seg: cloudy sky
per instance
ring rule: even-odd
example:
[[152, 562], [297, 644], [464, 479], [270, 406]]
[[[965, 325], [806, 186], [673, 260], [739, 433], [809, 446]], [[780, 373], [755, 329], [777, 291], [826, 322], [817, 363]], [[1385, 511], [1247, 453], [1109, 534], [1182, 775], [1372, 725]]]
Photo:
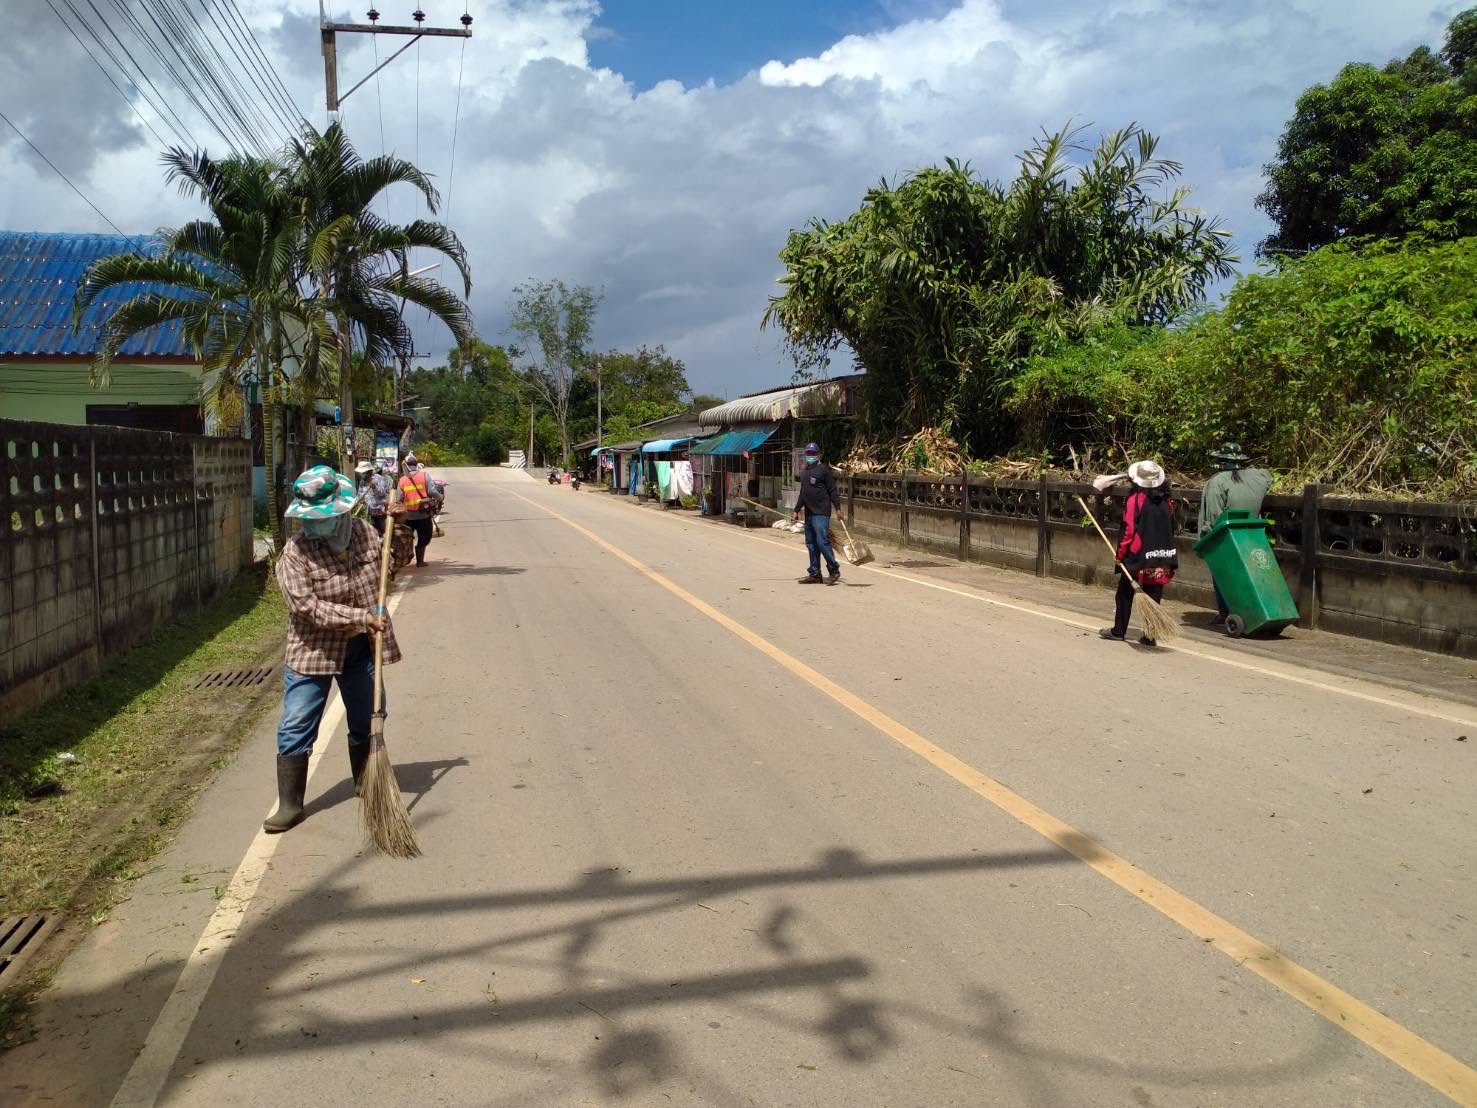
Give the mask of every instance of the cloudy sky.
[[[1161, 152], [1181, 162], [1199, 205], [1226, 218], [1245, 259], [1268, 228], [1251, 201], [1297, 94], [1352, 60], [1384, 61], [1422, 43], [1436, 43], [1458, 3], [1409, 0], [755, 0], [728, 3], [658, 0], [421, 0], [430, 24], [453, 25], [466, 6], [475, 20], [471, 41], [424, 39], [346, 101], [343, 117], [361, 153], [397, 152], [433, 173], [474, 263], [473, 305], [483, 338], [499, 341], [511, 288], [528, 277], [555, 277], [604, 289], [596, 342], [602, 349], [661, 343], [686, 362], [695, 389], [729, 396], [788, 381], [791, 369], [758, 322], [779, 271], [776, 255], [790, 228], [851, 213], [870, 184], [955, 155], [991, 176], [1011, 176], [1014, 157], [1041, 130], [1075, 120], [1100, 131], [1136, 121], [1162, 136]], [[115, 223], [132, 233], [189, 219], [195, 212], [162, 182], [157, 134], [173, 143], [171, 124], [216, 153], [225, 141], [117, 13], [190, 12], [224, 56], [251, 48], [232, 21], [238, 10], [307, 119], [325, 124], [318, 0], [74, 0], [0, 0], [11, 35], [0, 72], [0, 108]], [[107, 224], [0, 122], [0, 227], [105, 232]], [[340, 35], [340, 88], [346, 90], [403, 40]], [[146, 97], [114, 69], [92, 32], [126, 65], [125, 44], [155, 84]], [[381, 0], [382, 23], [408, 23], [413, 0]], [[391, 194], [387, 214], [398, 221], [416, 215], [412, 197]], [[446, 332], [421, 326], [421, 349], [444, 355]], [[333, 18], [362, 23], [367, 0], [349, 6], [330, 3]], [[114, 88], [55, 12], [60, 12], [122, 88]], [[112, 40], [96, 12], [108, 14], [121, 41]]]

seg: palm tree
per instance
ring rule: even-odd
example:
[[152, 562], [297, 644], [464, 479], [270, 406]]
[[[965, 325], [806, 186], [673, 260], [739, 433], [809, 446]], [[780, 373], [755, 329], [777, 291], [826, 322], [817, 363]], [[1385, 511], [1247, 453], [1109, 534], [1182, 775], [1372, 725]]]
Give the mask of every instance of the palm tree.
[[371, 365], [394, 365], [399, 357], [413, 352], [411, 334], [402, 317], [406, 303], [423, 308], [446, 325], [459, 345], [470, 341], [474, 333], [470, 311], [464, 301], [439, 283], [410, 272], [410, 250], [429, 249], [449, 257], [461, 274], [465, 296], [470, 294], [471, 278], [465, 249], [455, 234], [444, 225], [427, 219], [400, 225], [381, 220], [372, 210], [373, 201], [394, 184], [408, 184], [420, 193], [434, 214], [440, 198], [427, 177], [409, 161], [387, 156], [362, 161], [337, 122], [321, 134], [308, 128], [287, 152], [291, 188], [304, 231], [302, 274], [336, 325], [337, 343], [313, 348], [305, 360], [304, 381], [326, 389], [335, 377], [339, 386], [341, 412], [346, 425], [353, 422], [351, 357], [356, 346]]
[[176, 148], [163, 155], [169, 181], [202, 200], [213, 217], [160, 232], [162, 251], [113, 255], [90, 265], [74, 300], [74, 324], [104, 289], [137, 282], [154, 286], [123, 303], [108, 319], [90, 375], [95, 388], [108, 385], [111, 365], [123, 343], [138, 332], [170, 322], [182, 323], [185, 339], [203, 362], [207, 413], [217, 417], [232, 405], [239, 372], [245, 363], [254, 362], [261, 376], [268, 512], [280, 548], [282, 524], [275, 467], [276, 426], [286, 383], [283, 372], [284, 350], [291, 333], [301, 334], [310, 346], [336, 348], [338, 340], [319, 303], [300, 295], [296, 279], [304, 228], [278, 163], [263, 158], [233, 157], [220, 161]]

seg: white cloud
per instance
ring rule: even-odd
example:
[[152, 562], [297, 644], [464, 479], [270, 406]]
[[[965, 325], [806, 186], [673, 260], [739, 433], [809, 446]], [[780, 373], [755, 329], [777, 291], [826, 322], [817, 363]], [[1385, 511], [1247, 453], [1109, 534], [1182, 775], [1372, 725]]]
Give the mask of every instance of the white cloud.
[[[1449, 3], [1391, 4], [1373, 0], [1117, 0], [1056, 5], [1030, 0], [965, 0], [875, 34], [848, 37], [812, 58], [776, 59], [735, 83], [690, 88], [668, 81], [641, 92], [611, 70], [591, 68], [586, 42], [600, 33], [594, 0], [480, 2], [464, 58], [458, 41], [424, 39], [348, 100], [344, 118], [362, 154], [379, 154], [382, 103], [386, 149], [418, 160], [450, 194], [452, 218], [475, 263], [473, 305], [485, 338], [498, 339], [511, 286], [533, 275], [594, 284], [606, 290], [596, 338], [603, 347], [662, 343], [687, 362], [696, 389], [732, 395], [789, 377], [774, 336], [757, 331], [787, 232], [814, 217], [844, 217], [876, 181], [955, 155], [992, 177], [1012, 174], [1015, 154], [1039, 132], [1075, 118], [1105, 129], [1136, 120], [1162, 136], [1162, 153], [1182, 162], [1200, 205], [1227, 218], [1246, 257], [1266, 227], [1252, 205], [1266, 161], [1300, 91], [1356, 58], [1380, 61], [1439, 38]], [[49, 13], [34, 13], [28, 0], [0, 0], [0, 10], [32, 28], [0, 75], [0, 102], [113, 219], [132, 231], [187, 218], [189, 208], [162, 182], [153, 139]], [[239, 0], [300, 106], [318, 126], [325, 120], [314, 0]], [[0, 223], [9, 228], [103, 230], [95, 215], [0, 129]], [[346, 89], [374, 66], [374, 43], [342, 37], [340, 86]], [[465, 62], [454, 182], [448, 180], [458, 69]], [[426, 325], [420, 349], [444, 351], [447, 336]], [[392, 219], [415, 214], [410, 196], [389, 200]], [[451, 4], [426, 5], [432, 19], [452, 19]], [[193, 130], [207, 139], [209, 127], [182, 107]], [[362, 17], [339, 2], [335, 18]]]

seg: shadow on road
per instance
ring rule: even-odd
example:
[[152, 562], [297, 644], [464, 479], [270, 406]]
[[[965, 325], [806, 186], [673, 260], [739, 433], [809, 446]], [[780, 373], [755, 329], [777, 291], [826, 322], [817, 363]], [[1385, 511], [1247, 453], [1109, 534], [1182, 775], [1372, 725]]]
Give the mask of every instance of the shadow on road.
[[[839, 847], [808, 866], [631, 880], [611, 866], [581, 872], [563, 884], [365, 904], [366, 865], [383, 865], [362, 855], [344, 860], [309, 886], [254, 907], [228, 955], [163, 1100], [212, 1067], [268, 1058], [299, 1066], [306, 1038], [315, 1056], [403, 1048], [409, 1042], [473, 1035], [481, 1061], [561, 1083], [555, 1103], [615, 1101], [667, 1086], [687, 1103], [751, 1104], [750, 1092], [729, 1087], [716, 1066], [645, 1014], [671, 1021], [677, 1009], [712, 1011], [718, 999], [727, 1020], [772, 1028], [770, 1050], [785, 1068], [808, 1059], [864, 1068], [892, 1057], [913, 1066], [921, 1044], [945, 1042], [959, 1047], [961, 1066], [985, 1054], [972, 1068], [947, 1067], [984, 1081], [978, 1093], [992, 1102], [1051, 1106], [1075, 1102], [1084, 1074], [1101, 1085], [1104, 1103], [1144, 1103], [1138, 1083], [1179, 1090], [1255, 1089], [1323, 1073], [1346, 1061], [1355, 1043], [1322, 1021], [1311, 1020], [1302, 1041], [1288, 1041], [1278, 1055], [1239, 1065], [1204, 1064], [1160, 1050], [1167, 1061], [1148, 1064], [1092, 1050], [1074, 1039], [1033, 1040], [1031, 1015], [996, 982], [960, 979], [955, 991], [926, 1004], [885, 991], [865, 953], [847, 949], [823, 919], [783, 893], [829, 884], [985, 872], [1068, 863], [1071, 855], [1055, 849], [876, 861]], [[750, 943], [737, 936], [710, 972], [645, 973], [624, 966], [618, 953], [594, 960], [621, 927], [634, 927], [648, 947], [683, 939], [663, 940], [661, 920], [724, 896], [775, 894]], [[302, 957], [357, 924], [382, 923], [409, 933], [428, 931], [454, 916], [484, 920], [485, 932], [470, 942], [362, 948], [352, 964], [304, 975]], [[96, 994], [66, 997], [84, 1013], [160, 1004], [182, 967], [153, 967]], [[415, 1007], [359, 1009], [335, 989], [371, 997], [415, 974], [430, 978], [439, 964], [447, 964], [460, 1000], [427, 1006], [434, 993], [418, 993]], [[554, 1038], [536, 1056], [505, 1041], [499, 1032], [523, 1024], [567, 1025], [577, 1021], [593, 1033]], [[532, 971], [555, 979], [520, 996], [492, 992], [497, 970]], [[400, 766], [404, 788], [429, 787], [464, 759]], [[478, 963], [476, 986], [488, 975], [487, 997], [467, 995], [467, 962]], [[1069, 1007], [1082, 982], [1060, 981], [1060, 1006]], [[541, 912], [521, 928], [508, 915], [519, 908]], [[1267, 1102], [1267, 1094], [1233, 1096], [1242, 1103]], [[550, 910], [562, 908], [570, 918], [549, 920]], [[1138, 1021], [1127, 1009], [1125, 1027]]]
[[413, 572], [417, 578], [426, 577], [435, 578], [465, 576], [510, 576], [527, 572], [524, 567], [486, 565], [479, 566], [456, 562], [438, 561], [433, 558], [426, 566], [417, 568]]
[[[402, 792], [414, 794], [407, 803], [407, 809], [412, 810], [429, 791], [452, 769], [470, 766], [470, 761], [463, 756], [452, 759], [434, 760], [394, 764], [396, 777]], [[352, 779], [348, 772], [347, 756], [343, 758], [341, 778], [335, 785], [306, 804], [304, 810], [305, 820], [354, 798]]]

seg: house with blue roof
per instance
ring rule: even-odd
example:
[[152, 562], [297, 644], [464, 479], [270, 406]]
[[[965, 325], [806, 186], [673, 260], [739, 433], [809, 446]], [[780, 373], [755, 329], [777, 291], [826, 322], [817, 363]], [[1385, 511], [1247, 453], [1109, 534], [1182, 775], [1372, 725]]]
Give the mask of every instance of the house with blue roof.
[[148, 236], [0, 231], [0, 417], [75, 425], [100, 424], [199, 434], [204, 430], [201, 405], [202, 373], [200, 359], [189, 349], [178, 322], [149, 329], [127, 340], [114, 362], [109, 387], [97, 390], [89, 385], [89, 371], [100, 342], [104, 322], [117, 306], [150, 287], [141, 283], [109, 289], [86, 313], [75, 331], [72, 313], [75, 292], [88, 266], [100, 258], [123, 252], [158, 249], [158, 241]]

